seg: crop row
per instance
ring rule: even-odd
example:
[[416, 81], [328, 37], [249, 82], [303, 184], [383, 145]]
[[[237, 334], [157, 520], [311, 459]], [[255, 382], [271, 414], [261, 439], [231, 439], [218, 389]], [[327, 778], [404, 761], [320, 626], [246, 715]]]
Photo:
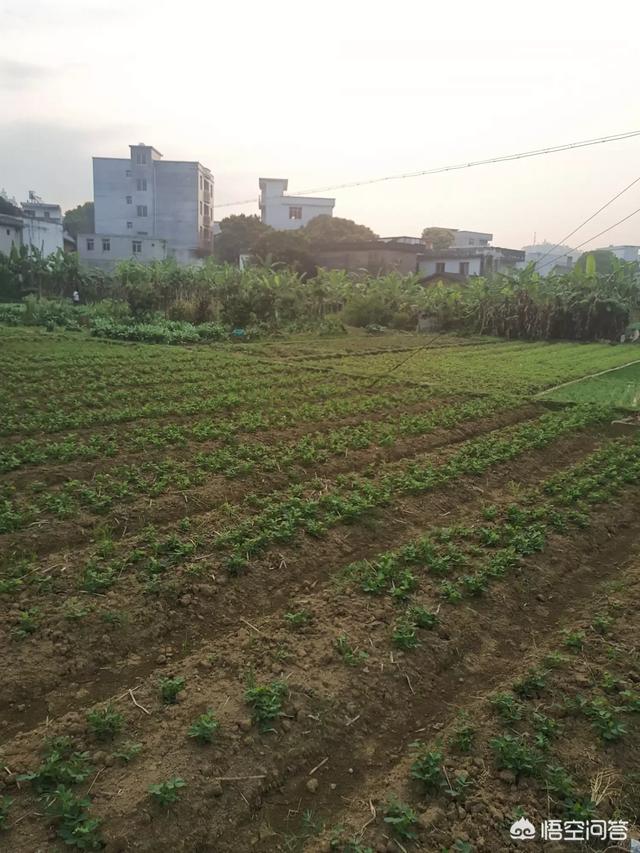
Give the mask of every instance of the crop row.
[[[633, 794], [605, 798], [593, 779], [595, 755], [599, 750], [603, 774], [612, 775], [610, 745], [637, 738], [640, 703], [636, 672], [629, 677], [629, 662], [635, 659], [635, 649], [614, 636], [616, 621], [622, 622], [621, 605], [602, 598], [578, 628], [564, 630], [559, 648], [553, 648], [534, 665], [521, 670], [511, 684], [494, 692], [485, 700], [488, 717], [478, 709], [461, 708], [455, 720], [431, 743], [413, 742], [406, 789], [432, 805], [455, 802], [463, 810], [481, 784], [486, 801], [487, 770], [512, 788], [514, 801], [522, 803], [522, 780], [529, 780], [526, 791], [537, 789], [540, 818], [556, 817], [568, 821], [608, 820], [609, 841], [624, 840], [628, 824], [618, 818], [633, 817]], [[394, 645], [405, 651], [417, 648], [424, 633], [447, 619], [441, 605], [483, 593], [492, 579], [501, 578], [511, 567], [525, 565], [528, 557], [544, 549], [551, 536], [564, 538], [572, 527], [587, 527], [593, 506], [607, 505], [612, 498], [638, 483], [640, 472], [640, 440], [630, 445], [621, 439], [603, 446], [580, 463], [565, 469], [519, 500], [501, 509], [485, 505], [482, 521], [473, 527], [433, 528], [429, 534], [372, 560], [349, 565], [344, 576], [357, 581], [368, 594], [389, 593], [401, 609], [390, 638]], [[385, 822], [398, 842], [417, 840], [422, 827], [412, 805], [392, 796], [382, 807]], [[442, 581], [443, 602], [432, 611], [411, 600], [420, 583], [413, 574], [418, 566], [437, 579], [463, 568], [455, 583]], [[495, 834], [507, 839], [510, 825], [524, 815], [520, 805], [502, 824], [492, 825]], [[590, 757], [588, 774], [575, 761], [586, 749]], [[473, 850], [466, 839], [456, 839], [452, 850]], [[346, 661], [353, 666], [361, 662], [353, 651]], [[636, 628], [626, 625], [628, 636], [634, 638]], [[346, 637], [340, 638], [341, 647], [350, 649]], [[480, 566], [472, 575], [469, 568], [473, 561]], [[482, 782], [473, 770], [483, 767]], [[460, 595], [450, 596], [455, 587]]]
[[[307, 402], [272, 409], [250, 409], [240, 412], [233, 418], [224, 418], [193, 420], [187, 423], [128, 428], [125, 432], [97, 433], [85, 439], [71, 433], [59, 441], [29, 439], [5, 445], [5, 449], [0, 449], [0, 472], [12, 471], [24, 465], [112, 457], [123, 452], [138, 452], [154, 448], [173, 446], [185, 447], [189, 442], [223, 441], [232, 444], [239, 433], [252, 433], [272, 429], [283, 429], [320, 420], [330, 420], [422, 403], [429, 399], [422, 388], [409, 387], [402, 390], [390, 390], [383, 393], [366, 393], [332, 397], [314, 403], [314, 394], [307, 393]], [[326, 390], [323, 397], [330, 396]]]
[[[251, 382], [244, 388], [234, 380], [226, 384], [216, 381], [190, 389], [190, 393], [182, 395], [178, 390], [168, 392], [169, 402], [140, 402], [120, 408], [88, 409], [73, 411], [59, 410], [52, 406], [51, 410], [25, 417], [15, 414], [0, 418], [0, 434], [5, 435], [61, 432], [65, 430], [127, 422], [134, 420], [172, 416], [180, 416], [213, 412], [242, 405], [288, 401], [296, 393], [312, 400], [346, 393], [351, 389], [362, 388], [361, 381], [339, 378], [332, 381], [326, 378], [286, 376], [274, 383], [275, 389], [263, 382]], [[149, 399], [146, 393], [141, 399]]]
[[[462, 443], [442, 462], [429, 461], [389, 466], [370, 479], [362, 476], [341, 477], [335, 489], [327, 491], [325, 482], [298, 485], [263, 498], [249, 497], [245, 505], [228, 507], [230, 515], [237, 515], [250, 508], [254, 513], [222, 530], [195, 536], [187, 519], [172, 533], [162, 536], [151, 527], [136, 540], [119, 549], [110, 540], [99, 546], [82, 569], [77, 586], [90, 592], [99, 592], [114, 585], [120, 577], [134, 569], [150, 590], [161, 587], [165, 573], [197, 560], [199, 567], [207, 567], [202, 560], [213, 552], [222, 552], [227, 570], [233, 575], [249, 567], [252, 559], [272, 545], [292, 541], [300, 531], [319, 537], [336, 525], [351, 522], [405, 495], [423, 493], [466, 476], [478, 475], [494, 465], [511, 460], [528, 451], [545, 447], [560, 437], [600, 421], [607, 416], [605, 411], [591, 407], [577, 407], [571, 411], [548, 414], [530, 422], [499, 430], [485, 436]], [[23, 577], [33, 569], [26, 561], [8, 561], [3, 574], [7, 591], [22, 584]], [[37, 573], [29, 575], [34, 583], [48, 580]], [[310, 497], [304, 492], [315, 485], [318, 494]]]
[[[624, 752], [611, 753], [612, 744], [628, 742], [632, 750], [637, 738], [640, 695], [625, 663], [634, 650], [623, 640], [613, 638], [622, 612], [616, 601], [593, 614], [588, 630], [566, 631], [560, 643], [508, 685], [486, 697], [475, 709], [463, 708], [445, 731], [429, 743], [412, 742], [405, 790], [420, 801], [429, 800], [434, 815], [446, 814], [436, 806], [456, 803], [461, 814], [481, 788], [484, 800], [491, 780], [504, 791], [514, 810], [496, 823], [497, 809], [490, 809], [494, 845], [505, 845], [511, 825], [522, 818], [544, 820], [555, 839], [591, 840], [591, 844], [625, 842], [636, 806], [632, 792], [616, 788], [611, 781], [627, 762]], [[418, 839], [422, 828], [416, 812], [408, 802], [390, 796], [381, 809], [393, 837], [404, 844]], [[456, 839], [449, 850], [470, 851], [474, 849], [465, 839]], [[430, 831], [452, 832], [450, 826], [436, 825]], [[585, 753], [590, 757], [586, 768], [579, 759]], [[524, 796], [530, 802], [526, 814], [521, 804]], [[483, 767], [483, 780], [478, 777], [475, 767]]]
[[[522, 559], [544, 549], [551, 536], [566, 536], [573, 529], [587, 527], [592, 506], [606, 504], [615, 496], [638, 481], [640, 474], [640, 441], [631, 444], [618, 440], [606, 444], [580, 462], [550, 477], [537, 489], [501, 509], [494, 505], [485, 505], [480, 523], [474, 525], [432, 528], [428, 534], [411, 541], [398, 550], [378, 555], [375, 559], [353, 563], [345, 569], [344, 575], [351, 582], [357, 583], [364, 592], [374, 595], [388, 594], [398, 602], [405, 602], [415, 590], [423, 586], [415, 570], [425, 571], [433, 584], [429, 592], [442, 603], [454, 604], [466, 597], [481, 596], [494, 581], [521, 563]], [[410, 616], [400, 616], [394, 635], [395, 644], [408, 648], [418, 642]]]
[[418, 352], [404, 363], [402, 357], [384, 354], [361, 358], [345, 358], [332, 363], [347, 375], [351, 371], [376, 375], [386, 375], [393, 369], [396, 379], [427, 382], [434, 387], [454, 389], [458, 392], [500, 392], [524, 395], [587, 374], [623, 364], [629, 360], [629, 353], [623, 348], [600, 344], [530, 344], [507, 343], [472, 349], [446, 350], [428, 349]]
[[374, 509], [387, 505], [395, 499], [406, 495], [423, 493], [465, 476], [479, 475], [494, 465], [511, 460], [528, 451], [545, 447], [561, 436], [606, 419], [609, 410], [591, 406], [581, 406], [569, 411], [544, 415], [535, 420], [495, 431], [481, 437], [464, 442], [444, 462], [414, 462], [383, 473], [375, 479], [356, 476], [346, 477], [343, 489], [325, 491], [317, 497], [306, 498], [296, 494], [282, 500], [263, 499], [258, 513], [221, 533], [216, 539], [216, 546], [229, 551], [226, 564], [230, 571], [237, 572], [248, 566], [251, 558], [275, 543], [290, 541], [300, 529], [314, 536], [322, 535], [328, 528], [340, 523], [349, 523]]
[[197, 454], [188, 461], [166, 459], [162, 461], [113, 467], [108, 473], [97, 474], [88, 482], [70, 480], [58, 488], [43, 491], [41, 483], [31, 483], [31, 490], [37, 493], [30, 499], [5, 497], [0, 507], [0, 533], [20, 529], [44, 512], [52, 513], [61, 518], [71, 517], [83, 508], [100, 513], [108, 512], [117, 502], [129, 500], [140, 494], [156, 497], [172, 489], [185, 491], [204, 482], [208, 473], [217, 473], [232, 478], [259, 472], [286, 471], [295, 466], [319, 465], [333, 457], [345, 455], [350, 451], [365, 449], [375, 444], [391, 446], [402, 438], [425, 435], [440, 427], [453, 427], [465, 421], [488, 416], [501, 408], [497, 401], [483, 400], [442, 407], [426, 413], [407, 415], [384, 421], [364, 421], [356, 425], [309, 434], [292, 442], [267, 443], [257, 442], [240, 443], [232, 440], [225, 446], [210, 452]]
[[204, 394], [209, 388], [228, 387], [266, 382], [277, 385], [283, 384], [295, 377], [307, 383], [326, 381], [326, 377], [314, 376], [298, 370], [274, 366], [269, 370], [252, 370], [248, 372], [244, 363], [222, 363], [212, 368], [184, 371], [180, 375], [159, 373], [147, 381], [130, 373], [119, 382], [106, 370], [99, 382], [84, 383], [74, 374], [73, 384], [63, 375], [50, 382], [22, 384], [18, 389], [5, 393], [0, 397], [5, 415], [26, 411], [45, 411], [60, 408], [70, 409], [109, 404], [122, 400], [145, 399], [152, 397], [157, 401], [188, 395], [193, 388], [201, 387]]

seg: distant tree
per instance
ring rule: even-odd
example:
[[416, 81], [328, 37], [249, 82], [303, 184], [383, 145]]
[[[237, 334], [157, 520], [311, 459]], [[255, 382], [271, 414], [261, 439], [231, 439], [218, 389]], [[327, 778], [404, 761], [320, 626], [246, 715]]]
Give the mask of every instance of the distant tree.
[[75, 240], [79, 233], [93, 233], [95, 230], [94, 202], [87, 202], [65, 212], [63, 220], [63, 227]]
[[434, 250], [438, 251], [442, 251], [451, 247], [455, 238], [454, 232], [449, 229], [437, 227], [426, 227], [422, 233], [422, 240], [426, 243], [431, 245]]
[[323, 242], [329, 242], [368, 241], [377, 239], [377, 235], [368, 227], [357, 223], [349, 219], [324, 215], [314, 217], [301, 231], [312, 244], [317, 244]]
[[583, 253], [576, 262], [576, 268], [582, 272], [591, 275], [596, 274], [609, 274], [613, 272], [617, 258], [612, 251], [605, 249], [600, 250], [596, 250]]
[[214, 253], [216, 258], [222, 262], [237, 264], [241, 254], [250, 253], [254, 245], [261, 235], [272, 230], [269, 226], [263, 224], [257, 215], [248, 215], [241, 214], [228, 216], [220, 221], [220, 233], [214, 237]]
[[312, 256], [309, 240], [302, 230], [276, 230], [271, 229], [260, 236], [253, 246], [252, 254], [257, 261], [270, 265], [276, 263], [284, 264], [300, 274], [310, 277], [315, 275], [317, 268]]

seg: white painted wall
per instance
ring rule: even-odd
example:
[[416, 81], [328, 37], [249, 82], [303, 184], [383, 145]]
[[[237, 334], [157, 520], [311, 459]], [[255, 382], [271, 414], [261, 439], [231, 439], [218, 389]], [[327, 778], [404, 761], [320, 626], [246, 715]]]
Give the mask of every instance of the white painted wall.
[[14, 243], [18, 248], [21, 244], [22, 240], [21, 234], [22, 230], [21, 220], [14, 221], [14, 217], [0, 215], [0, 253], [8, 255]]
[[22, 244], [26, 245], [30, 245], [45, 255], [53, 254], [59, 249], [63, 249], [63, 227], [61, 221], [57, 221], [23, 216]]
[[485, 232], [479, 232], [464, 230], [457, 230], [454, 235], [453, 247], [460, 248], [479, 246], [488, 246], [493, 239], [493, 234]]
[[619, 246], [615, 246], [611, 245], [602, 250], [605, 251], [611, 251], [615, 256], [621, 260], [629, 262], [634, 262], [639, 260], [640, 246], [635, 245]]
[[418, 264], [418, 273], [423, 276], [428, 276], [434, 274], [438, 271], [437, 264], [444, 264], [444, 272], [456, 274], [461, 274], [461, 263], [469, 263], [467, 275], [480, 275], [481, 263], [481, 258], [472, 258], [460, 260], [457, 259], [453, 260], [444, 258], [440, 259], [436, 259], [420, 260]]
[[[287, 179], [272, 179], [260, 178], [259, 184], [261, 192], [260, 201], [261, 216], [262, 222], [278, 230], [295, 230], [303, 227], [314, 218], [320, 215], [332, 215], [335, 202], [334, 198], [319, 198], [283, 195], [289, 183]], [[292, 218], [291, 208], [299, 208], [302, 218]]]
[[[134, 235], [114, 235], [97, 234], [79, 234], [77, 240], [77, 248], [80, 260], [84, 264], [111, 270], [120, 260], [136, 260], [144, 263], [156, 260], [164, 260], [167, 256], [167, 246], [165, 241], [157, 237]], [[133, 245], [134, 241], [140, 242], [141, 252], [134, 252]], [[93, 241], [93, 249], [89, 249], [90, 241]], [[108, 248], [104, 244], [108, 240]]]

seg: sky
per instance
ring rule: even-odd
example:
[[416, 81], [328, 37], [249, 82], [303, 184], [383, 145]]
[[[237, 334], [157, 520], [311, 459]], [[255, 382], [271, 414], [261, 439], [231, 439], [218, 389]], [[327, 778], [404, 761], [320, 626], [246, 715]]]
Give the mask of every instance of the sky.
[[[629, 0], [611, 0], [604, 6], [591, 0], [539, 0], [534, 5], [500, 0], [446, 3], [327, 0], [321, 4], [283, 1], [230, 3], [100, 0], [0, 0], [0, 188], [23, 201], [29, 189], [67, 209], [92, 198], [91, 156], [127, 156], [129, 143], [153, 144], [169, 159], [199, 160], [214, 172], [216, 205], [257, 197], [259, 177], [288, 177], [291, 192], [431, 168], [640, 129], [638, 42], [640, 5]], [[640, 137], [531, 159], [323, 193], [336, 196], [334, 214], [362, 222], [382, 236], [415, 235], [432, 225], [493, 232], [494, 244], [514, 248], [545, 239], [555, 243], [640, 174]], [[640, 207], [640, 182], [576, 235], [569, 245], [640, 244], [640, 214], [593, 242], [588, 238]], [[257, 203], [215, 209], [216, 220], [231, 213], [257, 213]]]

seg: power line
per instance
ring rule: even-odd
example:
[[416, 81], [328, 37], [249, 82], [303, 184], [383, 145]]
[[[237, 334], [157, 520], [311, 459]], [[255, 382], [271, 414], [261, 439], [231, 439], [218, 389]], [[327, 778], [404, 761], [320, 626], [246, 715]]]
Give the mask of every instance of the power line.
[[[567, 150], [576, 149], [640, 136], [639, 130], [549, 147], [462, 163], [413, 172], [392, 175], [311, 189], [297, 191], [291, 195], [306, 195], [317, 193], [357, 187], [391, 181], [437, 174], [480, 166], [535, 157]], [[246, 205], [259, 202], [259, 197], [232, 202], [228, 202], [214, 206], [218, 208]]]
[[[585, 240], [570, 250], [572, 253], [576, 251], [586, 244], [598, 238], [639, 213], [640, 213], [640, 207], [631, 213], [591, 237]], [[553, 258], [542, 266], [547, 266], [549, 263], [553, 263], [557, 259]]]
[[577, 232], [620, 197], [633, 186], [640, 181], [640, 176], [635, 179], [603, 205], [594, 213], [547, 251], [538, 261], [534, 262], [534, 268], [552, 253], [556, 249], [562, 245]]

